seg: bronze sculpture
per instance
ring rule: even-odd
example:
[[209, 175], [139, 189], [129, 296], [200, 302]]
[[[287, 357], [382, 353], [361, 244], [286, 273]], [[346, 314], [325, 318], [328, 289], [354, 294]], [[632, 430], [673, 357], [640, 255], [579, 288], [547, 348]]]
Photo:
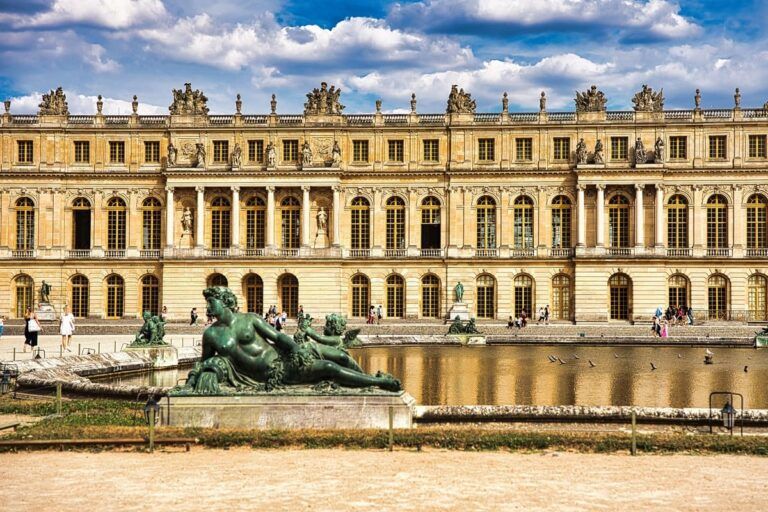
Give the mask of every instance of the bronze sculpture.
[[134, 340], [130, 346], [163, 345], [168, 344], [164, 341], [165, 329], [165, 323], [158, 315], [152, 315], [149, 311], [145, 311], [143, 314], [144, 323], [136, 335]]

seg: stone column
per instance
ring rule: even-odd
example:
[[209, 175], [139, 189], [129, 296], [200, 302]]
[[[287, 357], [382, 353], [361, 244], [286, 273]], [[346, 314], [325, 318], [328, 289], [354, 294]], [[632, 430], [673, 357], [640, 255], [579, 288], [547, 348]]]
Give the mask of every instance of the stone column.
[[585, 199], [585, 185], [580, 185], [577, 185], [577, 187], [578, 216], [577, 223], [577, 246], [584, 247], [586, 239], [586, 230]]
[[172, 248], [174, 244], [174, 227], [175, 222], [174, 207], [174, 187], [166, 187], [166, 248]]
[[204, 233], [205, 211], [205, 201], [204, 197], [205, 191], [205, 186], [197, 186], [195, 189], [197, 193], [196, 210], [196, 216], [195, 229], [196, 227], [195, 243], [196, 247], [202, 248], [204, 245]]
[[635, 187], [636, 192], [635, 205], [635, 247], [643, 247], [645, 242], [644, 237], [644, 221], [643, 198], [643, 194], [644, 184], [636, 184]]
[[240, 247], [240, 187], [238, 186], [231, 187], [232, 195], [232, 216], [231, 227], [232, 231], [231, 236], [231, 246], [234, 250]]
[[303, 195], [301, 209], [302, 216], [301, 231], [301, 245], [307, 247], [309, 246], [310, 230], [310, 186], [302, 186], [301, 188]]
[[275, 186], [266, 186], [267, 194], [266, 224], [266, 244], [268, 248], [275, 248]]
[[605, 198], [604, 194], [605, 188], [605, 184], [597, 184], [596, 187], [597, 194], [596, 195], [596, 205], [595, 203], [596, 211], [596, 247], [605, 247]]
[[333, 239], [332, 246], [337, 247], [341, 246], [340, 233], [341, 209], [340, 194], [341, 190], [340, 186], [332, 186], [333, 196], [333, 220], [332, 218], [333, 226]]
[[663, 238], [664, 218], [664, 187], [660, 185], [656, 185], [656, 191], [655, 206], [656, 210], [655, 221], [655, 246], [662, 249], [664, 246]]

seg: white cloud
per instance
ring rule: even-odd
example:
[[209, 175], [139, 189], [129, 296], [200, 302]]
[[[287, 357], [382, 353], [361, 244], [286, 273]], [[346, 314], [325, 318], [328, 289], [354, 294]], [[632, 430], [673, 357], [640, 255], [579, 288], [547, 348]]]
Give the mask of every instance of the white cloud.
[[165, 18], [168, 14], [162, 0], [55, 0], [49, 10], [29, 16], [17, 15], [3, 15], [4, 20], [9, 21], [17, 27], [38, 27], [59, 26], [69, 24], [84, 24], [98, 26], [113, 29], [123, 29]]
[[113, 72], [118, 70], [121, 66], [115, 61], [108, 58], [104, 58], [105, 48], [98, 44], [92, 44], [88, 46], [88, 50], [83, 55], [83, 60], [97, 72]]
[[[96, 106], [97, 96], [91, 96], [65, 91], [70, 114], [93, 115], [97, 112]], [[10, 98], [12, 103], [11, 108], [11, 114], [36, 114], [39, 109], [39, 104], [42, 100], [42, 93], [36, 92], [27, 95]], [[131, 100], [125, 100], [110, 98], [103, 98], [103, 115], [126, 115], [132, 113]], [[147, 115], [167, 114], [169, 110], [165, 107], [139, 102], [138, 114]]]

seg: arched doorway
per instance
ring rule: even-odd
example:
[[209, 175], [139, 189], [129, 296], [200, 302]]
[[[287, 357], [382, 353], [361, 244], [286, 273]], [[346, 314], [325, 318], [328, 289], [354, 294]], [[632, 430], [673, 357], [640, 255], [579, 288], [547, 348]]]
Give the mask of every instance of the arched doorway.
[[685, 276], [680, 274], [676, 274], [669, 277], [668, 282], [668, 305], [676, 308], [679, 307], [687, 307], [689, 302], [690, 290], [690, 284], [688, 278]]
[[766, 290], [768, 286], [768, 280], [764, 275], [758, 274], [754, 274], [749, 277], [748, 284], [748, 297], [749, 321], [765, 321], [768, 317], [767, 311]]
[[514, 312], [515, 318], [519, 318], [524, 310], [528, 317], [534, 317], [533, 306], [533, 279], [528, 275], [522, 274], [515, 277], [514, 282]]
[[126, 205], [123, 199], [116, 197], [112, 197], [107, 204], [107, 250], [115, 251], [120, 250], [125, 250], [126, 246]]
[[558, 274], [552, 278], [552, 307], [550, 313], [553, 320], [571, 320], [571, 285], [569, 276], [562, 274]]
[[729, 320], [729, 281], [727, 277], [721, 274], [714, 274], [709, 277], [708, 282], [708, 318], [714, 320]]
[[440, 315], [440, 280], [435, 274], [426, 274], [421, 281], [421, 316], [425, 318], [438, 318]]
[[71, 282], [71, 311], [74, 316], [80, 318], [84, 318], [88, 316], [89, 312], [89, 280], [84, 276], [79, 274], [72, 277]]
[[146, 274], [141, 280], [141, 309], [140, 313], [147, 311], [155, 315], [160, 315], [159, 294], [159, 279], [155, 276], [151, 274]]
[[13, 282], [15, 293], [15, 314], [16, 318], [23, 318], [27, 310], [33, 308], [34, 296], [34, 282], [31, 277], [25, 274], [21, 274], [16, 277]]
[[610, 320], [630, 320], [631, 292], [631, 279], [625, 274], [615, 274], [609, 279], [610, 309]]
[[436, 197], [428, 196], [422, 201], [421, 208], [421, 249], [439, 249], [441, 246], [441, 219], [440, 202]]
[[366, 275], [360, 274], [355, 274], [351, 280], [351, 316], [360, 318], [367, 317], [370, 304], [370, 282]]
[[477, 318], [495, 318], [496, 305], [495, 300], [495, 279], [492, 275], [484, 274], [478, 277], [476, 281], [477, 297]]
[[278, 287], [280, 294], [281, 312], [285, 311], [289, 317], [294, 318], [298, 316], [299, 298], [299, 283], [297, 278], [292, 274], [283, 274], [279, 279]]
[[227, 278], [223, 275], [219, 273], [214, 273], [209, 276], [207, 280], [207, 287], [211, 287], [215, 286], [228, 287], [228, 282]]
[[80, 197], [74, 200], [72, 206], [72, 220], [73, 230], [72, 247], [76, 250], [87, 250], [91, 249], [91, 204], [86, 198]]
[[247, 312], [254, 313], [258, 315], [263, 315], [264, 311], [263, 296], [263, 280], [259, 275], [251, 273], [246, 276], [244, 280], [244, 286]]
[[114, 274], [107, 277], [106, 282], [106, 318], [116, 319], [124, 317], [124, 300], [125, 290], [123, 277]]
[[399, 274], [392, 274], [386, 278], [386, 308], [387, 316], [391, 318], [403, 318], [405, 315], [405, 306], [404, 302], [405, 294], [405, 290], [404, 279]]
[[35, 249], [35, 214], [33, 200], [27, 197], [21, 197], [16, 202], [16, 250], [21, 251], [31, 251]]

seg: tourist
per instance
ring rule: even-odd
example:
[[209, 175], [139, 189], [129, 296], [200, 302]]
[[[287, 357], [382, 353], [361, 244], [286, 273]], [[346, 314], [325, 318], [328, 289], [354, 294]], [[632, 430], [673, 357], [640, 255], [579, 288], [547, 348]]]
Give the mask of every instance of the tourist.
[[166, 306], [163, 306], [160, 315], [160, 319], [161, 319], [163, 323], [167, 322], [168, 311]]
[[381, 304], [379, 304], [377, 310], [377, 324], [380, 324], [382, 320], [383, 316], [383, 309]]
[[68, 307], [65, 305], [63, 313], [60, 318], [61, 350], [71, 352], [70, 345], [72, 336], [75, 330], [75, 320], [74, 315], [70, 312]]
[[544, 321], [545, 319], [545, 325], [548, 325], [549, 323], [550, 313], [550, 309], [549, 305], [546, 305], [545, 310], [545, 316]]
[[41, 330], [41, 326], [37, 317], [36, 313], [33, 312], [31, 308], [28, 308], [25, 318], [26, 325], [25, 328], [25, 344], [28, 344], [33, 351], [38, 344], [38, 335]]
[[299, 305], [298, 313], [298, 317], [300, 318], [304, 316], [304, 310], [303, 305]]
[[29, 327], [29, 321], [32, 312], [31, 308], [27, 308], [24, 317], [24, 321], [25, 323], [23, 332], [24, 336], [24, 344], [23, 351], [26, 353], [27, 345], [30, 345], [30, 339], [28, 327]]
[[273, 318], [273, 323], [274, 327], [278, 332], [282, 331], [283, 326], [281, 316], [277, 316]]
[[528, 317], [527, 313], [525, 309], [524, 308], [521, 312], [521, 327], [526, 327], [527, 323], [527, 319]]
[[694, 323], [694, 315], [692, 307], [688, 306], [686, 314], [687, 314], [687, 321], [688, 325], [693, 325]]
[[669, 321], [665, 318], [661, 321], [661, 325], [660, 336], [662, 338], [664, 338], [668, 337], [668, 329]]
[[197, 308], [193, 307], [190, 312], [190, 324], [188, 325], [196, 325], [197, 323], [198, 317]]
[[654, 333], [654, 337], [659, 337], [661, 333], [660, 318], [659, 316], [654, 315], [651, 329]]
[[288, 316], [286, 311], [283, 311], [281, 315], [281, 324], [284, 326], [287, 322]]
[[510, 329], [515, 326], [515, 320], [514, 320], [512, 315], [509, 315], [507, 324], [507, 328]]
[[375, 314], [375, 307], [371, 304], [369, 309], [366, 323], [369, 324], [374, 324], [375, 322], [376, 315]]
[[2, 337], [4, 329], [4, 323], [5, 317], [4, 315], [0, 315], [0, 342], [2, 339]]
[[545, 319], [545, 314], [544, 309], [545, 308], [541, 307], [539, 309], [537, 321], [537, 325], [544, 321]]

